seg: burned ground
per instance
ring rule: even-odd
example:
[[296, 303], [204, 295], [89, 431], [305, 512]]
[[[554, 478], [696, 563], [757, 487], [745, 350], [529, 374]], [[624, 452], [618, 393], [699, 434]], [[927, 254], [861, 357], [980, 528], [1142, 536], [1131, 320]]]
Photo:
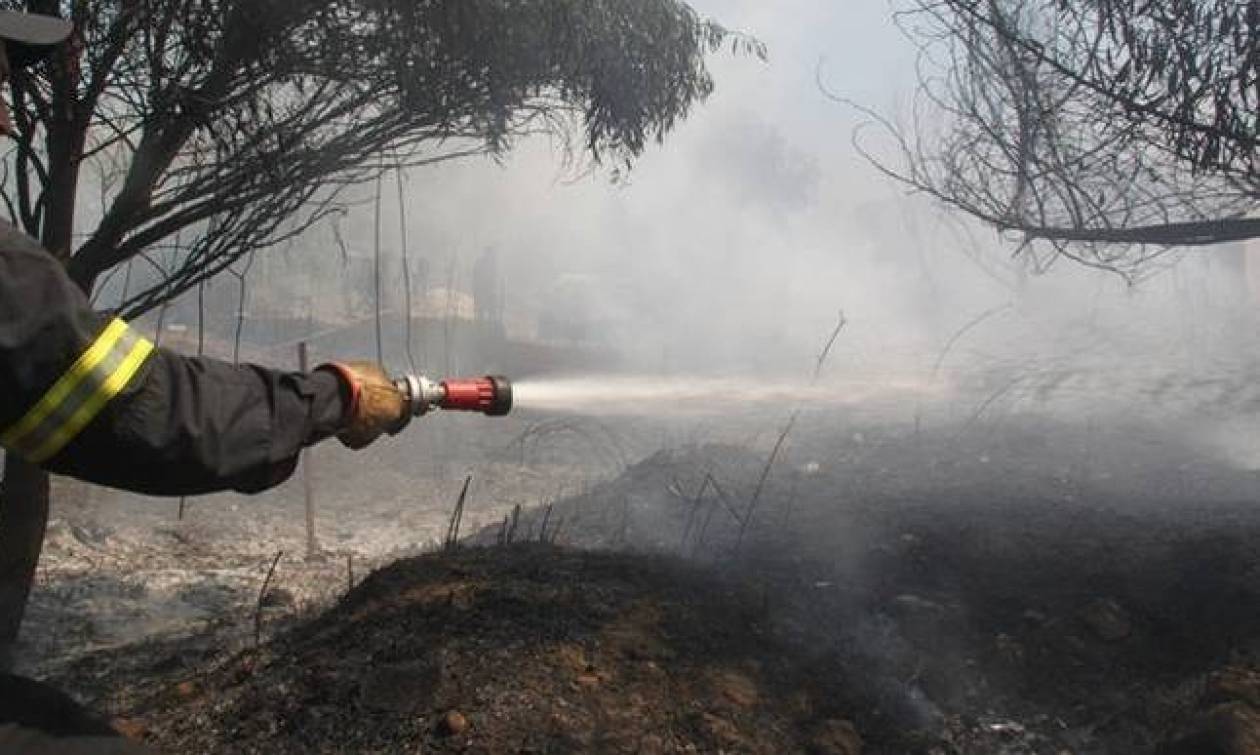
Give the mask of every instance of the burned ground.
[[759, 595], [678, 561], [566, 551], [535, 544], [406, 559], [376, 573], [322, 617], [282, 634], [260, 650], [239, 654], [211, 670], [195, 671], [176, 655], [165, 680], [141, 685], [120, 711], [142, 725], [146, 738], [172, 752], [658, 752], [726, 750], [765, 753], [803, 750], [816, 738], [826, 753], [857, 742], [849, 723], [825, 717], [830, 705], [809, 664], [774, 639]]
[[53, 678], [86, 700], [139, 726], [149, 739], [174, 751], [335, 751], [604, 752], [696, 751], [705, 752], [844, 752], [860, 733], [865, 753], [1236, 753], [1258, 717], [1260, 678], [1251, 668], [1260, 632], [1260, 516], [1257, 477], [1139, 424], [1095, 426], [1019, 422], [963, 434], [869, 427], [838, 437], [804, 424], [777, 463], [747, 519], [767, 454], [721, 441], [655, 453], [611, 479], [473, 533], [464, 551], [405, 560], [378, 572], [320, 617], [268, 618], [271, 628], [289, 627], [256, 651], [247, 637], [227, 646], [223, 633], [99, 652], [62, 667]]

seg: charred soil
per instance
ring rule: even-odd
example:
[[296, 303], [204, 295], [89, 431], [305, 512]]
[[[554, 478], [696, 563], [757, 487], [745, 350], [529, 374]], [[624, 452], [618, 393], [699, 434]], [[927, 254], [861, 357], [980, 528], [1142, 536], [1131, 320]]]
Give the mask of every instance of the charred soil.
[[858, 753], [861, 740], [818, 681], [818, 669], [772, 636], [761, 596], [678, 561], [568, 551], [540, 545], [521, 545], [407, 559], [375, 573], [325, 615], [191, 677], [181, 662], [158, 663], [115, 709], [145, 739], [169, 752], [296, 753], [319, 752], [787, 752]]
[[1235, 754], [1260, 752], [1260, 722], [1260, 476], [1168, 444], [1155, 433], [1119, 427], [1107, 438], [1044, 425], [938, 439], [894, 433], [803, 439], [784, 455], [757, 499], [765, 456], [742, 447], [713, 445], [656, 453], [609, 480], [552, 505], [514, 513], [471, 537], [480, 546], [409, 558], [375, 572], [322, 615], [299, 617], [262, 645], [226, 650], [222, 636], [209, 635], [100, 651], [63, 667], [51, 679], [168, 752], [680, 752], [970, 755]]

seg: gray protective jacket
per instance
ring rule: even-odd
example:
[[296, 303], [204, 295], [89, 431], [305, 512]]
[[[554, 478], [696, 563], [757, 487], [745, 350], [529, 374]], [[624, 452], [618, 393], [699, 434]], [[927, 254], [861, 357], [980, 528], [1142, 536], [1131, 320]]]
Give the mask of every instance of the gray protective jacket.
[[338, 432], [343, 422], [343, 385], [333, 372], [318, 370], [311, 374], [282, 372], [249, 365], [237, 366], [213, 359], [189, 358], [155, 346], [121, 320], [98, 315], [55, 259], [31, 239], [5, 223], [0, 223], [0, 420], [0, 446], [54, 472], [113, 487], [154, 495], [185, 495], [227, 490], [256, 492], [278, 484], [292, 474], [301, 448]]

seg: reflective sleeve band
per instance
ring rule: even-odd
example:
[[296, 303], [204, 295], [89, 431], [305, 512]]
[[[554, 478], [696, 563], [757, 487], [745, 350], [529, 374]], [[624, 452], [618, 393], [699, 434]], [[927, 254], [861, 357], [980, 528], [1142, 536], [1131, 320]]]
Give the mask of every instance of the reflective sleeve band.
[[116, 319], [107, 326], [95, 341], [19, 422], [0, 435], [0, 445], [38, 464], [46, 461], [63, 449], [120, 392], [127, 386], [153, 350], [154, 344], [132, 332], [124, 321]]

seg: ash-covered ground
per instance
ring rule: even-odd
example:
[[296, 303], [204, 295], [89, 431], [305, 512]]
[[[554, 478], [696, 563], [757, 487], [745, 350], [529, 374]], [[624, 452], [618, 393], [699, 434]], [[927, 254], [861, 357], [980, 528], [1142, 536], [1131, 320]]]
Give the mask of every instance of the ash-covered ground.
[[[26, 666], [121, 720], [135, 733], [173, 751], [251, 752], [566, 752], [1169, 753], [1241, 752], [1260, 729], [1260, 677], [1252, 666], [1260, 630], [1260, 479], [1247, 460], [1245, 387], [1198, 388], [1209, 411], [1145, 417], [1129, 404], [1052, 418], [1024, 394], [984, 377], [968, 402], [944, 412], [910, 406], [802, 412], [768, 466], [789, 415], [780, 407], [727, 420], [683, 418], [670, 422], [523, 415], [501, 426], [441, 417], [366, 458], [321, 448], [315, 458], [322, 558], [305, 560], [300, 478], [274, 496], [193, 501], [181, 523], [173, 503], [61, 494], [27, 633]], [[406, 705], [377, 705], [372, 693], [391, 672], [433, 661], [424, 643], [400, 640], [398, 621], [443, 650], [443, 680]], [[673, 649], [661, 654], [611, 653], [597, 638], [646, 599], [654, 611], [645, 642]], [[464, 555], [436, 554], [466, 474], [473, 477], [462, 524]], [[706, 665], [704, 623], [724, 627], [712, 651], [766, 657]], [[357, 588], [369, 570], [425, 551], [428, 557]], [[268, 564], [285, 550], [260, 613], [255, 607]], [[618, 551], [627, 555], [591, 567], [572, 551]], [[735, 673], [737, 692], [684, 680]], [[1153, 387], [1194, 407], [1182, 384]], [[425, 617], [449, 613], [452, 634]], [[324, 676], [302, 677], [302, 667], [324, 663]], [[263, 646], [254, 647], [255, 619], [261, 617]]]
[[[56, 482], [49, 528], [18, 655], [19, 671], [39, 676], [84, 653], [122, 646], [144, 639], [176, 637], [209, 631], [230, 638], [253, 634], [259, 590], [273, 560], [281, 554], [264, 607], [267, 620], [323, 609], [376, 567], [406, 555], [430, 550], [445, 539], [449, 514], [467, 476], [472, 474], [465, 527], [472, 529], [494, 520], [517, 505], [533, 506], [585, 485], [592, 474], [608, 473], [597, 460], [582, 458], [567, 464], [534, 459], [532, 440], [517, 438], [529, 425], [502, 423], [501, 434], [463, 435], [459, 417], [447, 417], [425, 429], [415, 428], [412, 438], [383, 440], [370, 454], [355, 455], [332, 442], [310, 451], [303, 469], [282, 487], [258, 496], [217, 495], [183, 501], [173, 500], [143, 498], [61, 480]], [[309, 474], [314, 495], [318, 554], [308, 559], [304, 474]]]

